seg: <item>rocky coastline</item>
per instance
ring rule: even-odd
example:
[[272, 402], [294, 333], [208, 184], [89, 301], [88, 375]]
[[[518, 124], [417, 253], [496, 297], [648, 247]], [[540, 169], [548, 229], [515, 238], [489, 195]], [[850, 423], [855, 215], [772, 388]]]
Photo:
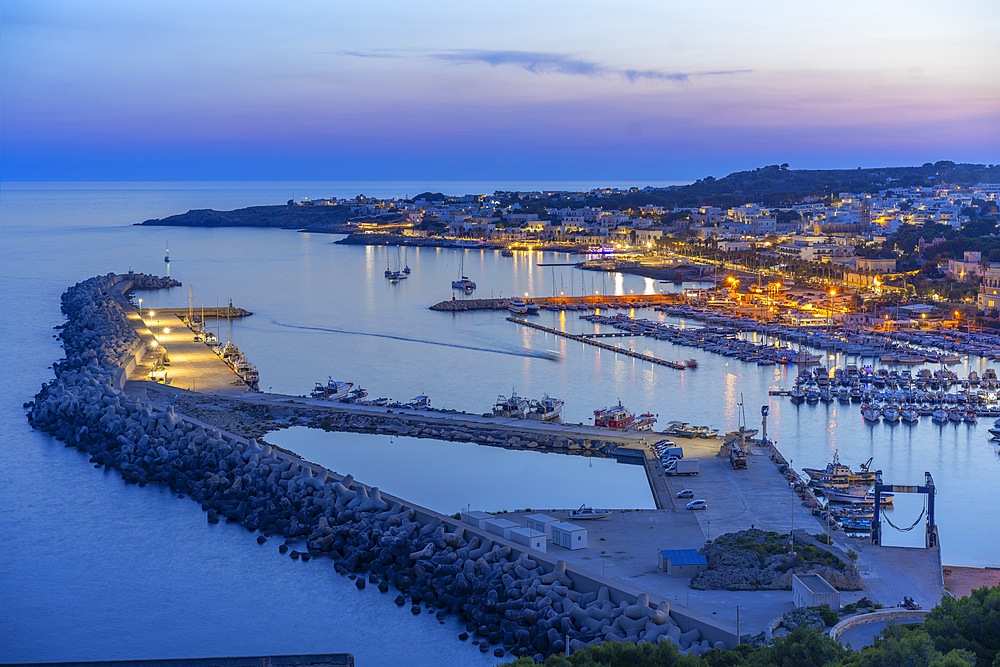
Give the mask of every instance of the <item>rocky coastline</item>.
[[[108, 274], [77, 283], [62, 296], [62, 309], [68, 320], [60, 332], [66, 359], [54, 364], [55, 375], [26, 406], [31, 425], [90, 455], [95, 466], [116, 469], [127, 483], [161, 484], [199, 503], [210, 521], [230, 520], [260, 533], [257, 541], [263, 544], [273, 537], [284, 538], [279, 548], [297, 559], [328, 558], [340, 573], [353, 576], [359, 589], [371, 583], [383, 592], [397, 590], [396, 604], [410, 604], [413, 613], [456, 614], [468, 624], [462, 640], [474, 635], [480, 650], [541, 658], [554, 653], [596, 641], [673, 642], [686, 652], [699, 654], [715, 646], [696, 629], [681, 631], [665, 602], [654, 605], [645, 594], [632, 596], [568, 572], [564, 561], [550, 563], [456, 521], [383, 494], [346, 476], [342, 477], [272, 447], [206, 425], [174, 410], [123, 392], [125, 360], [141, 354], [142, 343], [127, 320], [127, 291], [141, 284], [146, 289], [170, 285], [169, 279]], [[372, 423], [337, 427], [373, 428]]]

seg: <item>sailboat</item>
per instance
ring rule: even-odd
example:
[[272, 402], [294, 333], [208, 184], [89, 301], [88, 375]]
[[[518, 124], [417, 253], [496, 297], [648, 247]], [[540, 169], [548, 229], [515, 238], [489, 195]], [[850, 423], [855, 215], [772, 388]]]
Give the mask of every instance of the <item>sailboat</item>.
[[468, 293], [476, 289], [476, 283], [464, 275], [464, 251], [462, 251], [462, 255], [460, 257], [460, 262], [459, 279], [452, 281], [452, 287], [455, 289], [463, 289]]
[[403, 264], [402, 273], [408, 275], [412, 272], [406, 260], [406, 248], [404, 245], [403, 252]]
[[167, 244], [164, 259], [165, 264], [170, 262], [169, 251], [169, 244]]

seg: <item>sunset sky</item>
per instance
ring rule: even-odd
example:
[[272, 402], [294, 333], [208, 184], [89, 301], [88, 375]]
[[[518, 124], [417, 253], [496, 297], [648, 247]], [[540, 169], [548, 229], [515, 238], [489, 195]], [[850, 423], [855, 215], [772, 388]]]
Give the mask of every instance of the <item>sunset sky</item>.
[[234, 1], [4, 0], [1, 13], [0, 175], [4, 180], [557, 179], [659, 180], [692, 179], [786, 161], [793, 168], [843, 168], [915, 164], [940, 160], [994, 163], [1000, 159], [1000, 1], [844, 0], [838, 2], [721, 0], [437, 2]]

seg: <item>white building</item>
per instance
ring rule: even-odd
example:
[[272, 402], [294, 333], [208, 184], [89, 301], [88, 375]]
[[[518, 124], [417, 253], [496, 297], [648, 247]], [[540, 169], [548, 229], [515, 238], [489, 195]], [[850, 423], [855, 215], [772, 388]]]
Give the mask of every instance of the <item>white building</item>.
[[560, 522], [553, 524], [550, 527], [553, 544], [572, 550], [582, 549], [587, 547], [587, 529], [568, 522]]

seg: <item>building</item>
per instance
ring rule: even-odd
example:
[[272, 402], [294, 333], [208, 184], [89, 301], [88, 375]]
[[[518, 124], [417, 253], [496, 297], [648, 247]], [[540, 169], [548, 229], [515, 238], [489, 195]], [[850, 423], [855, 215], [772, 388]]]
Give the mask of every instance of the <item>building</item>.
[[659, 550], [658, 566], [660, 570], [666, 572], [669, 577], [690, 578], [707, 569], [707, 558], [694, 549], [682, 549], [680, 550]]
[[546, 533], [524, 527], [509, 529], [509, 539], [516, 544], [522, 545], [540, 552], [545, 553], [547, 544]]
[[587, 547], [587, 529], [568, 522], [560, 522], [551, 524], [550, 528], [553, 544], [572, 550], [582, 549]]
[[518, 523], [502, 518], [493, 518], [485, 521], [483, 526], [487, 532], [502, 537], [506, 539], [510, 539], [510, 534], [512, 530], [520, 527]]
[[981, 287], [978, 296], [978, 309], [982, 312], [984, 312], [996, 309], [1000, 309], [1000, 264], [991, 264], [984, 271], [982, 275]]
[[826, 606], [833, 610], [840, 610], [840, 593], [821, 576], [817, 574], [792, 574], [792, 582], [793, 601], [796, 608]]
[[478, 527], [476, 528], [485, 529], [485, 522], [494, 518], [494, 515], [480, 510], [470, 510], [462, 513], [461, 518], [463, 522]]
[[543, 533], [547, 539], [551, 539], [551, 526], [556, 523], [559, 523], [559, 519], [543, 514], [529, 514], [525, 516], [526, 524], [529, 529]]
[[945, 272], [948, 277], [965, 282], [973, 282], [978, 280], [982, 276], [983, 268], [981, 264], [982, 257], [981, 252], [977, 252], [965, 251], [962, 260], [949, 259], [947, 268]]

